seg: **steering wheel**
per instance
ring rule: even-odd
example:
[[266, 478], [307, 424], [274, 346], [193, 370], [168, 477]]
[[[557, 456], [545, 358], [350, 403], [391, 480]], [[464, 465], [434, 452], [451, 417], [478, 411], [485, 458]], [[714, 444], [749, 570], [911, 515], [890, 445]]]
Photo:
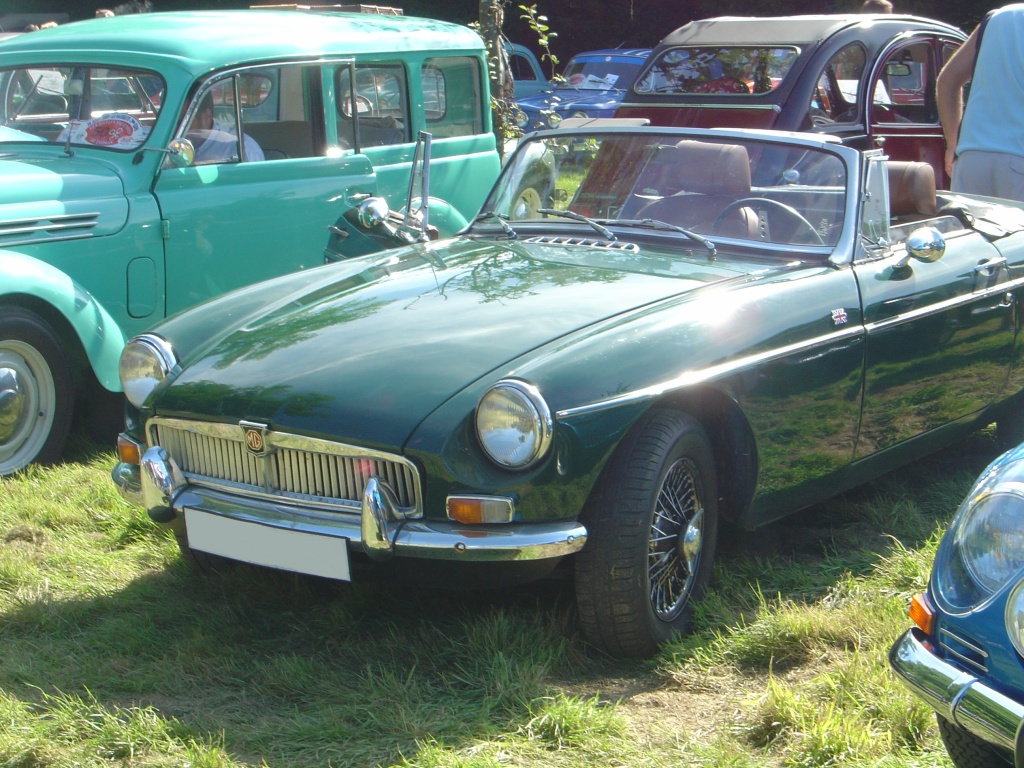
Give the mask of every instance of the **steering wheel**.
[[796, 222], [810, 233], [813, 244], [825, 245], [820, 235], [814, 227], [799, 211], [788, 205], [769, 198], [750, 197], [737, 200], [727, 205], [716, 218], [711, 227], [712, 232], [716, 232], [728, 215], [738, 209], [747, 206], [760, 206], [780, 212]]
[[[370, 114], [373, 110], [372, 103], [367, 97], [357, 94], [355, 95], [356, 113], [361, 115], [366, 114]], [[341, 103], [343, 115], [349, 119], [353, 116], [351, 101], [347, 96]]]

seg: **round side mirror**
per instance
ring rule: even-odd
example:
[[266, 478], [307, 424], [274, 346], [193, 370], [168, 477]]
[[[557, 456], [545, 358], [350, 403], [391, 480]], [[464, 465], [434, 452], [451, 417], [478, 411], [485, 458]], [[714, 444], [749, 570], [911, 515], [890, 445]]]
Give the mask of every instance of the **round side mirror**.
[[945, 242], [941, 233], [935, 227], [922, 227], [911, 232], [906, 241], [906, 248], [911, 257], [920, 261], [928, 263], [938, 261], [945, 253]]
[[179, 138], [171, 141], [168, 145], [168, 156], [172, 165], [179, 168], [188, 167], [193, 164], [195, 157], [195, 149], [192, 143], [189, 139]]
[[358, 218], [360, 225], [367, 229], [371, 229], [378, 226], [388, 218], [390, 211], [388, 204], [383, 198], [377, 197], [370, 197], [363, 201], [358, 208]]

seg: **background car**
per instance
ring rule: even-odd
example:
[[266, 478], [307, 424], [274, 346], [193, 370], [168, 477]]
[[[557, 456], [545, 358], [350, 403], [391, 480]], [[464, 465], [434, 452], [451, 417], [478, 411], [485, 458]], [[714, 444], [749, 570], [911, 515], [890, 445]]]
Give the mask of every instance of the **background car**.
[[[616, 656], [644, 656], [689, 627], [708, 581], [721, 524], [753, 529], [917, 458], [993, 421], [1018, 429], [1022, 419], [1017, 307], [1024, 280], [1024, 211], [969, 197], [937, 194], [929, 164], [895, 162], [817, 134], [643, 127], [596, 119], [591, 126], [530, 134], [520, 143], [471, 226], [452, 240], [410, 246], [265, 282], [169, 319], [128, 343], [120, 367], [130, 409], [113, 478], [124, 494], [174, 531], [185, 557], [200, 565], [235, 560], [344, 580], [382, 573], [421, 585], [498, 585], [572, 572], [582, 629], [593, 644]], [[538, 209], [522, 205], [522, 180], [542, 156], [553, 173]]]
[[514, 98], [517, 100], [530, 97], [549, 89], [551, 85], [534, 53], [527, 47], [523, 45], [506, 41], [504, 45], [508, 56], [508, 63], [514, 85]]
[[516, 99], [520, 112], [519, 127], [526, 131], [554, 128], [566, 117], [611, 117], [633, 79], [650, 53], [650, 49], [606, 49], [577, 54], [570, 59], [559, 81], [549, 90], [526, 99]]
[[[309, 11], [245, 11], [135, 14], [71, 23], [5, 40], [0, 48], [0, 373], [9, 389], [0, 389], [0, 476], [59, 457], [76, 409], [90, 417], [108, 442], [116, 433], [122, 406], [116, 364], [125, 339], [180, 309], [248, 283], [397, 244], [385, 235], [368, 236], [354, 223], [359, 202], [381, 196], [398, 209], [406, 199], [418, 135], [432, 134], [430, 224], [441, 236], [455, 233], [475, 213], [500, 168], [486, 95], [486, 57], [480, 36], [466, 27], [424, 19]], [[213, 125], [194, 132], [193, 122], [207, 97], [213, 104]], [[214, 134], [224, 139], [212, 157], [203, 143]]]
[[943, 743], [957, 768], [977, 768], [1019, 765], [1024, 753], [1021, 731], [1024, 714], [1024, 540], [1021, 527], [1024, 514], [1024, 446], [1016, 447], [996, 459], [978, 478], [964, 500], [938, 548], [926, 592], [915, 596], [909, 613], [915, 624], [894, 643], [889, 656], [891, 667], [910, 690], [936, 711], [936, 718]]
[[935, 76], [943, 64], [966, 38], [962, 30], [935, 20], [897, 14], [854, 14], [780, 17], [719, 17], [690, 22], [665, 37], [657, 46], [615, 113], [619, 117], [648, 117], [653, 124], [695, 127], [746, 127], [798, 131], [811, 130], [838, 137], [858, 148], [883, 147], [892, 159], [928, 162], [934, 168], [939, 188], [949, 187], [944, 168], [945, 145], [935, 100]]

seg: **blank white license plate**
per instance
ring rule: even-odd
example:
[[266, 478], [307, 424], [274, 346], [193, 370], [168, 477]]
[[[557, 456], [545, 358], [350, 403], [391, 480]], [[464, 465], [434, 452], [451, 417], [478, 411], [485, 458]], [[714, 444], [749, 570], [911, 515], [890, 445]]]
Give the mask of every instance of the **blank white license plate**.
[[200, 551], [258, 565], [282, 569], [294, 572], [346, 581], [350, 580], [346, 539], [299, 531], [287, 530], [245, 521], [241, 521], [192, 509], [185, 509], [185, 521], [190, 547]]

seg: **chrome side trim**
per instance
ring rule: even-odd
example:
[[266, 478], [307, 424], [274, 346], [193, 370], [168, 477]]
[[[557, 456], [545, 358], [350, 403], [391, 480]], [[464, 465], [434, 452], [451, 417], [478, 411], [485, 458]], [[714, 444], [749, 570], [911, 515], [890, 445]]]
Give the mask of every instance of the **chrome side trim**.
[[[921, 698], [940, 715], [963, 728], [986, 742], [1015, 753], [1024, 722], [1024, 705], [989, 687], [974, 676], [935, 656], [927, 646], [923, 633], [918, 628], [912, 628], [904, 633], [889, 650], [889, 662], [892, 669], [914, 694]], [[1020, 767], [1022, 755], [1015, 754], [1016, 764]]]
[[[739, 104], [717, 103], [680, 103], [644, 102], [640, 103], [634, 102], [622, 102], [619, 107], [631, 107], [648, 109], [655, 108], [680, 110], [685, 109], [737, 109], [763, 111], [772, 111], [778, 114], [782, 112], [782, 107], [777, 104]], [[690, 95], [688, 94], [662, 94], [658, 96], [677, 97]]]
[[865, 335], [863, 326], [854, 326], [847, 329], [733, 360], [701, 369], [688, 371], [672, 379], [611, 398], [581, 406], [559, 410], [555, 415], [557, 420], [564, 420], [575, 416], [592, 413], [634, 402], [659, 396], [674, 389], [690, 386], [720, 378], [741, 370], [827, 345], [845, 341]]
[[885, 329], [900, 324], [948, 311], [953, 308], [972, 303], [978, 300], [997, 295], [1007, 294], [1024, 287], [1024, 277], [1004, 282], [982, 290], [965, 294], [931, 304], [918, 309], [896, 315], [887, 319], [865, 324], [865, 329], [870, 333]]

